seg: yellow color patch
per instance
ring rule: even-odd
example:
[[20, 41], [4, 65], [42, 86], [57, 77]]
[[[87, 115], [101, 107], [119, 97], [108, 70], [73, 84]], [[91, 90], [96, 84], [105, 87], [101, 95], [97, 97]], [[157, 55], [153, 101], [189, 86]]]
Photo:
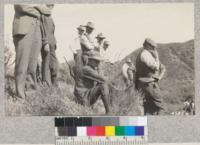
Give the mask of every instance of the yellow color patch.
[[113, 126], [106, 126], [105, 129], [105, 135], [108, 136], [115, 136], [115, 127]]

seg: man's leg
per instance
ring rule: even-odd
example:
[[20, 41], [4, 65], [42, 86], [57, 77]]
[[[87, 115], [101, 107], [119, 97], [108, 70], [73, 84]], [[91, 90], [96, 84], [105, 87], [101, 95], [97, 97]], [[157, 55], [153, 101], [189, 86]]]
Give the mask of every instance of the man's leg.
[[58, 60], [56, 56], [55, 48], [52, 48], [51, 52], [49, 53], [51, 53], [50, 58], [50, 65], [51, 77], [51, 81], [53, 85], [58, 86], [58, 78], [59, 68], [59, 64]]
[[100, 95], [103, 102], [106, 112], [106, 114], [110, 113], [110, 105], [109, 92], [109, 88], [107, 84], [100, 84], [100, 83], [96, 86], [90, 91], [89, 98], [88, 97], [90, 105], [92, 105], [96, 102], [99, 97]]
[[32, 36], [32, 40], [31, 53], [29, 61], [28, 71], [28, 75], [31, 79], [33, 82], [32, 86], [33, 85], [36, 90], [37, 88], [37, 82], [36, 73], [37, 63], [40, 51], [42, 47], [42, 40], [40, 26], [38, 19], [33, 26], [33, 32], [34, 32]]
[[18, 35], [13, 37], [16, 52], [15, 67], [15, 80], [16, 90], [17, 96], [21, 98], [25, 98], [25, 93], [24, 88], [25, 90], [25, 84], [27, 73], [27, 71], [29, 60], [31, 49], [32, 41], [30, 41], [31, 39], [32, 34], [28, 34], [24, 35]]
[[157, 84], [152, 83], [150, 84], [146, 87], [143, 89], [145, 93], [145, 97], [149, 108], [148, 107], [149, 112], [150, 112], [154, 115], [158, 115], [162, 109], [163, 111], [164, 109], [163, 102], [161, 96], [160, 90]]
[[50, 52], [45, 52], [43, 49], [43, 47], [41, 51], [42, 57], [42, 83], [47, 85], [50, 86], [51, 84], [50, 73], [50, 69], [49, 64], [50, 66], [49, 62], [50, 64]]

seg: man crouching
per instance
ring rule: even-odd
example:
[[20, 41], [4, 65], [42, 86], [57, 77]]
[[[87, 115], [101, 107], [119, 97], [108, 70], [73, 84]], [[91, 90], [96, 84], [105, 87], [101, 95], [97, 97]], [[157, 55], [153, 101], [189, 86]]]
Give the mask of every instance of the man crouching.
[[110, 107], [109, 88], [108, 81], [102, 76], [98, 73], [97, 69], [100, 63], [103, 59], [97, 52], [94, 51], [93, 50], [88, 58], [88, 64], [79, 68], [80, 70], [76, 72], [78, 72], [75, 76], [75, 84], [74, 95], [76, 96], [77, 102], [83, 105], [87, 105], [89, 106], [93, 105], [97, 101], [100, 96], [102, 100], [105, 108], [106, 114], [109, 114], [110, 112]]

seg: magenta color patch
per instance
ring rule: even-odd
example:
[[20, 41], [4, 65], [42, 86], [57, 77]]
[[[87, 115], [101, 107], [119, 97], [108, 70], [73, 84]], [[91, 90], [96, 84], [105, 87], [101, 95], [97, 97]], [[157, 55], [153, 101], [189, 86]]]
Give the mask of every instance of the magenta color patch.
[[87, 127], [87, 135], [90, 136], [96, 136], [96, 127]]

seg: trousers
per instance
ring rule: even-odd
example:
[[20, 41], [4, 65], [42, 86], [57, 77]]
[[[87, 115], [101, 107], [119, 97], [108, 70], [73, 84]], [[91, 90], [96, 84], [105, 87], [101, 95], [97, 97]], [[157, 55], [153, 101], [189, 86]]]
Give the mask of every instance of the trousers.
[[100, 96], [101, 98], [105, 108], [106, 113], [109, 113], [110, 111], [110, 107], [111, 103], [110, 105], [109, 90], [109, 86], [106, 84], [99, 83], [91, 89], [89, 93], [88, 98], [89, 105], [93, 105], [98, 99]]
[[144, 114], [146, 115], [150, 114], [148, 115], [158, 115], [162, 109], [163, 111], [164, 109], [163, 102], [161, 92], [160, 94], [160, 89], [157, 83], [156, 82], [146, 83], [141, 83], [140, 81], [139, 85], [139, 89], [143, 92], [142, 93], [144, 96], [143, 107], [144, 105]]
[[55, 47], [51, 46], [50, 45], [50, 50], [49, 52], [45, 52], [43, 49], [41, 50], [42, 60], [42, 82], [48, 83], [47, 84], [49, 87], [52, 83], [54, 85], [58, 85], [57, 83], [59, 68], [59, 64], [56, 56]]
[[15, 83], [17, 96], [20, 97], [24, 98], [25, 96], [25, 84], [32, 85], [33, 87], [37, 87], [36, 70], [38, 58], [42, 45], [42, 39], [41, 35], [40, 24], [38, 20], [35, 20], [35, 21], [29, 31], [30, 32], [25, 35], [15, 35], [13, 38], [14, 43], [15, 47], [16, 54], [15, 65]]

